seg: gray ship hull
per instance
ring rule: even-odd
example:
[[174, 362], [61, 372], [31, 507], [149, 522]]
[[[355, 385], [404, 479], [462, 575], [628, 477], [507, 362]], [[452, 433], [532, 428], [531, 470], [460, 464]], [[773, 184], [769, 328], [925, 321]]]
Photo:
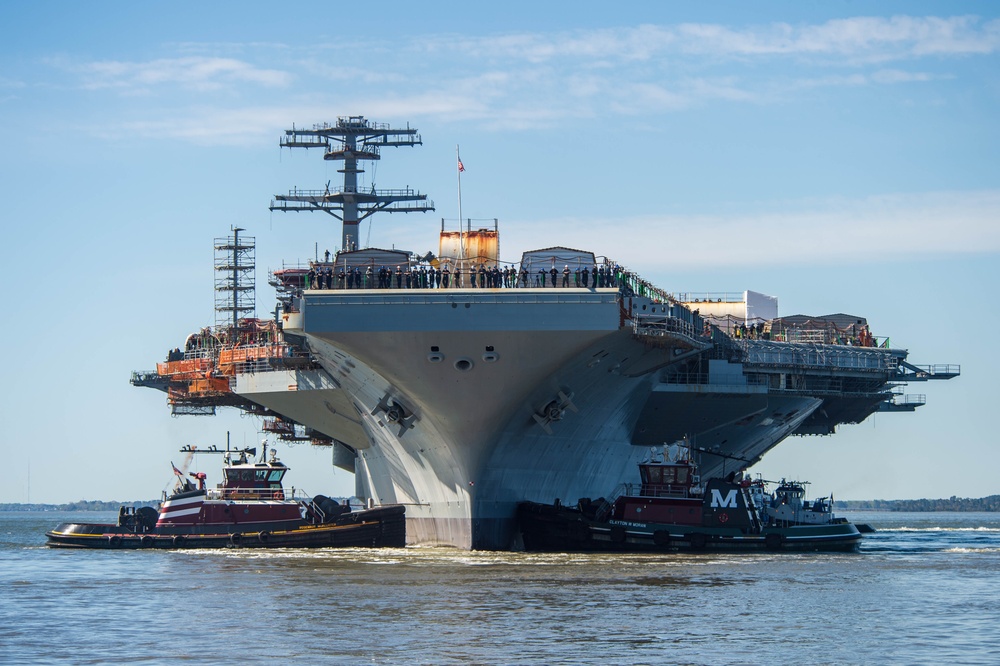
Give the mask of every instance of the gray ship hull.
[[513, 521], [518, 501], [569, 501], [606, 494], [633, 476], [636, 465], [655, 446], [687, 436], [707, 451], [743, 458], [741, 463], [707, 452], [701, 465], [707, 477], [745, 466], [793, 432], [822, 402], [811, 396], [770, 394], [766, 387], [748, 385], [738, 364], [710, 360], [714, 371], [699, 384], [664, 381], [671, 366], [699, 352], [695, 342], [680, 337], [655, 347], [638, 338], [626, 323], [633, 312], [654, 305], [648, 299], [621, 299], [617, 289], [305, 292], [300, 312], [285, 315], [285, 335], [302, 337], [323, 369], [238, 375], [236, 393], [323, 433], [353, 452], [358, 494], [377, 503], [406, 505], [408, 542], [493, 550], [511, 547], [516, 533]]

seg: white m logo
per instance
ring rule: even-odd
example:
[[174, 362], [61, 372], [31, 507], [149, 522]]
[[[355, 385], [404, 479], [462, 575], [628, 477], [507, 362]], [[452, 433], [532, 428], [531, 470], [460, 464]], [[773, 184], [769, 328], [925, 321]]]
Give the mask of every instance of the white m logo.
[[711, 508], [737, 508], [737, 490], [732, 488], [724, 498], [718, 489], [712, 489], [711, 494], [712, 492]]

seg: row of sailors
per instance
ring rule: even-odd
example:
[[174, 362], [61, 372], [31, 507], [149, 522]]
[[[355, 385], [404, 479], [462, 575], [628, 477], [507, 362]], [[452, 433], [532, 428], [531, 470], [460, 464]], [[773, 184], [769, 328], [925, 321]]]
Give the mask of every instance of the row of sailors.
[[[407, 269], [381, 267], [376, 271], [369, 265], [363, 272], [360, 267], [338, 269], [336, 275], [330, 266], [318, 269], [311, 268], [307, 276], [306, 289], [403, 289], [463, 287], [464, 272], [458, 267], [453, 271], [446, 265], [442, 268], [424, 266]], [[542, 269], [532, 276], [524, 266], [519, 271], [512, 266], [502, 269], [495, 266], [488, 267], [483, 264], [467, 271], [471, 288], [566, 287], [618, 287], [620, 272], [611, 266], [595, 265], [592, 270], [586, 267], [572, 271], [567, 264], [561, 272], [554, 267], [548, 270]]]

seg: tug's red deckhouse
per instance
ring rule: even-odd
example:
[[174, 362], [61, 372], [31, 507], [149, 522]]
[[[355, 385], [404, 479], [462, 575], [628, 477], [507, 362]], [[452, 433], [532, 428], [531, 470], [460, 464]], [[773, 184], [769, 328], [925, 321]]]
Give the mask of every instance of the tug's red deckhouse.
[[641, 522], [657, 522], [696, 525], [701, 523], [703, 496], [696, 468], [692, 461], [685, 459], [672, 462], [652, 462], [639, 464], [641, 484], [637, 493], [627, 486], [624, 493], [615, 501], [612, 512], [612, 518]]

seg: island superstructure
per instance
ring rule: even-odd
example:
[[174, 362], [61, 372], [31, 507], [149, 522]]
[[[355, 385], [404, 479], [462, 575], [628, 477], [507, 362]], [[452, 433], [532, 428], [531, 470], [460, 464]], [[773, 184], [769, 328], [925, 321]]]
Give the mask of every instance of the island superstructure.
[[[264, 430], [333, 447], [335, 464], [355, 473], [357, 496], [374, 505], [399, 503], [406, 507], [408, 543], [502, 550], [514, 546], [516, 504], [595, 496], [626, 480], [651, 447], [686, 438], [699, 449], [705, 479], [750, 465], [789, 435], [832, 434], [841, 423], [859, 423], [876, 411], [911, 411], [924, 403], [922, 396], [903, 396], [899, 387], [908, 382], [951, 378], [959, 367], [910, 365], [908, 353], [872, 336], [865, 318], [847, 315], [778, 318], [776, 299], [752, 292], [729, 295], [668, 293], [596, 251], [562, 246], [525, 251], [516, 263], [499, 256], [499, 226], [441, 228], [438, 255], [359, 246], [358, 222], [377, 212], [434, 211], [426, 196], [410, 189], [358, 188], [359, 164], [380, 159], [386, 148], [421, 145], [420, 134], [352, 116], [308, 129], [288, 129], [281, 146], [321, 150], [325, 159], [342, 162], [343, 186], [275, 196], [271, 211], [323, 211], [342, 220], [342, 251], [270, 274], [280, 304], [274, 321], [240, 317], [194, 334], [154, 371], [133, 374], [133, 384], [164, 389], [175, 413], [205, 413], [230, 405], [265, 417]], [[253, 243], [235, 236], [215, 241], [223, 293], [240, 294], [239, 258]]]

